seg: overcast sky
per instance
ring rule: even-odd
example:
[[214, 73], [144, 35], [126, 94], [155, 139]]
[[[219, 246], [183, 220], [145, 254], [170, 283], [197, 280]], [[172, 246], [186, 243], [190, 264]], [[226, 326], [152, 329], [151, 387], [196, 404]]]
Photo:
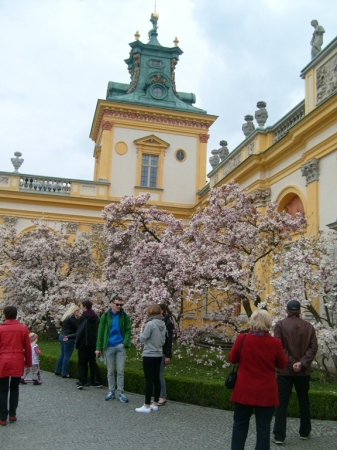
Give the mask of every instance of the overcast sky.
[[[89, 135], [97, 99], [104, 99], [108, 81], [129, 83], [130, 79], [125, 62], [136, 31], [140, 32], [142, 42], [147, 43], [147, 34], [152, 25], [149, 21], [155, 0], [0, 0], [0, 171], [13, 171], [10, 159], [16, 150], [22, 152], [24, 160], [20, 173], [92, 180], [94, 163], [93, 154], [94, 144]], [[310, 61], [312, 29], [310, 22], [316, 18], [325, 29], [323, 48], [337, 35], [337, 0], [156, 0], [159, 19], [158, 39], [161, 45], [171, 47], [176, 36], [183, 51], [176, 69], [176, 85], [178, 91], [196, 93], [196, 105], [219, 117], [210, 130], [208, 149], [219, 148], [220, 139], [227, 139], [230, 152], [245, 138], [241, 129], [246, 114], [255, 114], [257, 100], [266, 100], [269, 117], [266, 125], [272, 125], [304, 98], [304, 82], [299, 76], [301, 71]]]

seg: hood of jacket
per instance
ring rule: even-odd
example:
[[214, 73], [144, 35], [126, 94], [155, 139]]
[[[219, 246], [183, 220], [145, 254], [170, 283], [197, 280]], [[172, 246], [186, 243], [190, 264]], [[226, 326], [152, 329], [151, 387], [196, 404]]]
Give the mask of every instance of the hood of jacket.
[[98, 317], [96, 313], [91, 309], [89, 309], [83, 312], [83, 317], [84, 315], [86, 319], [90, 321], [97, 321]]

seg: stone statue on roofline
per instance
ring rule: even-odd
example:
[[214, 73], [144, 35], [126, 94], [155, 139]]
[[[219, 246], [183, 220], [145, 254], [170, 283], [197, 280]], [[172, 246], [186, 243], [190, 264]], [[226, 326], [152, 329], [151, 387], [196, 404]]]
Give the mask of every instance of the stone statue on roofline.
[[209, 161], [212, 167], [212, 169], [215, 169], [218, 165], [220, 162], [219, 154], [219, 150], [215, 149], [211, 151], [212, 155], [214, 155], [209, 158]]
[[323, 35], [325, 32], [325, 28], [324, 30], [323, 26], [319, 25], [317, 20], [313, 20], [312, 19], [311, 24], [314, 28], [315, 29], [311, 40], [310, 43], [312, 47], [311, 52], [311, 59], [313, 59], [321, 50], [321, 49], [323, 42]]
[[243, 119], [247, 122], [242, 125], [242, 130], [246, 138], [255, 130], [255, 125], [254, 127], [253, 121], [254, 117], [251, 115], [246, 115]]
[[25, 159], [21, 158], [22, 154], [21, 152], [15, 152], [14, 154], [15, 158], [11, 158], [11, 161], [14, 167], [16, 173], [18, 170], [24, 161], [24, 160]]
[[225, 140], [221, 140], [219, 144], [220, 144], [221, 147], [218, 150], [218, 154], [220, 157], [221, 161], [222, 161], [229, 155], [229, 151], [227, 147], [227, 141]]
[[257, 104], [257, 108], [259, 108], [255, 113], [255, 118], [258, 123], [259, 127], [264, 127], [268, 117], [268, 113], [266, 109], [267, 104], [263, 101], [258, 101]]

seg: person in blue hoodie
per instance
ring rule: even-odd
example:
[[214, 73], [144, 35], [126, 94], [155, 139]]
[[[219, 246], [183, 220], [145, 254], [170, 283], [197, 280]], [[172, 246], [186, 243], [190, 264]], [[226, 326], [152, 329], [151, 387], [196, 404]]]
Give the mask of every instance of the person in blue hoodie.
[[125, 349], [130, 347], [131, 327], [130, 317], [126, 314], [122, 307], [124, 302], [121, 296], [115, 295], [111, 300], [110, 304], [111, 308], [101, 316], [96, 344], [96, 357], [100, 357], [103, 351], [107, 366], [107, 372], [108, 386], [109, 390], [105, 400], [108, 401], [115, 398], [115, 388], [116, 386], [114, 370], [114, 363], [116, 359], [118, 400], [124, 403], [128, 403], [128, 399], [124, 393], [124, 370], [126, 354]]
[[[149, 413], [152, 411], [158, 411], [158, 402], [161, 388], [160, 377], [160, 370], [163, 353], [163, 346], [165, 342], [166, 334], [166, 329], [160, 305], [150, 305], [147, 309], [147, 313], [148, 317], [145, 324], [142, 325], [139, 340], [144, 345], [142, 354], [143, 360], [143, 368], [145, 379], [145, 402], [143, 406], [135, 409], [136, 412], [145, 413]], [[153, 387], [154, 385], [154, 400], [152, 405], [151, 403], [151, 398]]]

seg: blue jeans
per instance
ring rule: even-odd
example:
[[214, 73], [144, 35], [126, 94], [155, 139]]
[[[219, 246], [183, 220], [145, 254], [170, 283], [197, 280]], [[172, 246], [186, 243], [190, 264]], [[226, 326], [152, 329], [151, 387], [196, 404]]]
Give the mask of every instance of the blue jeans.
[[65, 336], [64, 334], [60, 334], [59, 337], [59, 341], [61, 345], [61, 353], [58, 359], [55, 371], [56, 374], [61, 374], [66, 377], [68, 374], [68, 370], [70, 358], [73, 352], [75, 344], [75, 339], [69, 339], [66, 341], [62, 341]]
[[293, 386], [294, 385], [298, 399], [300, 414], [300, 425], [299, 432], [300, 436], [307, 437], [311, 431], [310, 407], [309, 398], [309, 392], [310, 376], [284, 376], [278, 375], [277, 378], [279, 398], [279, 404], [276, 409], [274, 429], [273, 432], [276, 439], [279, 440], [284, 441], [286, 434], [286, 420], [287, 409]]
[[123, 393], [124, 389], [124, 378], [125, 356], [125, 347], [123, 343], [113, 347], [107, 347], [104, 352], [104, 355], [106, 359], [107, 367], [107, 376], [109, 391], [114, 392], [116, 386], [114, 370], [114, 361], [116, 357], [117, 384], [117, 390]]
[[259, 406], [245, 405], [237, 403], [234, 403], [234, 420], [232, 434], [231, 450], [244, 450], [245, 444], [247, 438], [250, 418], [255, 408], [256, 436], [256, 441], [255, 450], [270, 450], [270, 427], [275, 407], [273, 406], [269, 407]]

